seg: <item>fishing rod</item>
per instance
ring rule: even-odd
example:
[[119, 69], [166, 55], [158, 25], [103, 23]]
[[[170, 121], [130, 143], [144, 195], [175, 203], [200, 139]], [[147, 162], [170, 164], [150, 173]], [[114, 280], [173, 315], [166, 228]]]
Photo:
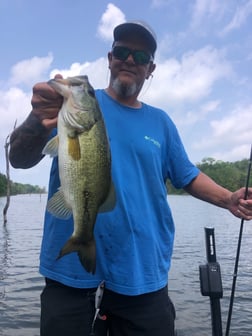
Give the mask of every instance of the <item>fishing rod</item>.
[[[239, 235], [238, 242], [237, 251], [234, 269], [233, 280], [231, 293], [229, 309], [227, 323], [225, 336], [229, 336], [229, 332], [230, 328], [232, 313], [234, 298], [236, 284], [238, 269], [239, 260], [240, 252], [242, 237], [244, 220], [242, 217], [241, 221]], [[247, 175], [244, 200], [245, 198], [245, 201], [248, 197], [248, 192], [250, 176], [251, 169], [252, 163], [252, 143], [251, 145], [251, 149], [249, 162]]]

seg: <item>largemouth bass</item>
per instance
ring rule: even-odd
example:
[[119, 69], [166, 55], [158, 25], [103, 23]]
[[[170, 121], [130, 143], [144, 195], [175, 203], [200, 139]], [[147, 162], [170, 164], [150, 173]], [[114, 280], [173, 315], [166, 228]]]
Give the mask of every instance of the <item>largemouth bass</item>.
[[60, 251], [58, 258], [74, 251], [78, 253], [79, 259], [86, 271], [94, 274], [96, 267], [96, 249], [93, 231], [98, 211], [108, 211], [112, 210], [115, 204], [115, 196], [111, 181], [111, 157], [109, 143], [104, 122], [103, 117], [96, 99], [94, 89], [90, 84], [87, 76], [77, 76], [64, 79], [53, 79], [48, 82], [54, 89], [64, 97], [63, 104], [58, 116], [58, 135], [47, 143], [43, 151], [44, 154], [50, 154], [52, 157], [58, 155], [59, 169], [59, 174], [61, 185], [59, 189], [48, 202], [47, 206], [47, 210], [58, 218], [66, 219], [73, 215], [74, 229], [72, 235]]

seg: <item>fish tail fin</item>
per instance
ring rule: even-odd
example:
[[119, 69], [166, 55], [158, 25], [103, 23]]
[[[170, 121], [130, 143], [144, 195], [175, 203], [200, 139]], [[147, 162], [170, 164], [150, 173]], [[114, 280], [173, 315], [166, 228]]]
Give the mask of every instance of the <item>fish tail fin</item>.
[[61, 250], [58, 257], [57, 256], [57, 260], [66, 255], [72, 252], [77, 252], [79, 257], [79, 259], [82, 265], [86, 270], [88, 272], [93, 274], [95, 273], [96, 265], [96, 250], [95, 241], [94, 239], [86, 243], [81, 242], [76, 239], [72, 236], [66, 243]]
[[81, 263], [86, 270], [88, 272], [93, 274], [95, 273], [96, 265], [96, 251], [95, 240], [93, 240], [89, 242], [81, 245], [78, 251], [78, 255]]

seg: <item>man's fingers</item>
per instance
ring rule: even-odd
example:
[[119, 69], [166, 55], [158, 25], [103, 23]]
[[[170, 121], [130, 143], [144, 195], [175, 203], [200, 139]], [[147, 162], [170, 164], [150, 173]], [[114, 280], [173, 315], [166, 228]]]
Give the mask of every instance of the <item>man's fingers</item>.
[[57, 79], [63, 79], [63, 76], [60, 74], [56, 74], [54, 78]]
[[57, 117], [50, 119], [44, 119], [42, 122], [42, 123], [47, 129], [51, 129], [56, 127], [57, 125]]

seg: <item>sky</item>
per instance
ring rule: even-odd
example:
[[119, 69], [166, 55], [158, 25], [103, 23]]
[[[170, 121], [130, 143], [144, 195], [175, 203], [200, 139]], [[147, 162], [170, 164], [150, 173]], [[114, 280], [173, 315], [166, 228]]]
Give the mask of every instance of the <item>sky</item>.
[[[249, 157], [252, 140], [252, 0], [126, 0], [111, 1], [99, 0], [88, 1], [82, 0], [0, 0], [0, 40], [1, 44], [0, 73], [0, 173], [6, 174], [4, 148], [7, 137], [12, 131], [15, 124], [20, 125], [31, 111], [32, 88], [35, 83], [50, 80], [56, 73], [60, 73], [65, 77], [86, 74], [94, 88], [104, 88], [108, 86], [109, 74], [107, 56], [113, 42], [113, 29], [116, 25], [128, 20], [141, 20], [147, 22], [156, 32], [158, 47], [155, 57], [156, 69], [152, 78], [146, 82], [139, 99], [147, 103], [163, 109], [175, 122], [187, 152], [192, 162], [196, 164], [209, 157], [224, 161], [237, 161]], [[13, 182], [27, 183], [47, 188], [51, 159], [47, 157], [34, 167], [26, 170], [10, 168], [10, 177]]]

